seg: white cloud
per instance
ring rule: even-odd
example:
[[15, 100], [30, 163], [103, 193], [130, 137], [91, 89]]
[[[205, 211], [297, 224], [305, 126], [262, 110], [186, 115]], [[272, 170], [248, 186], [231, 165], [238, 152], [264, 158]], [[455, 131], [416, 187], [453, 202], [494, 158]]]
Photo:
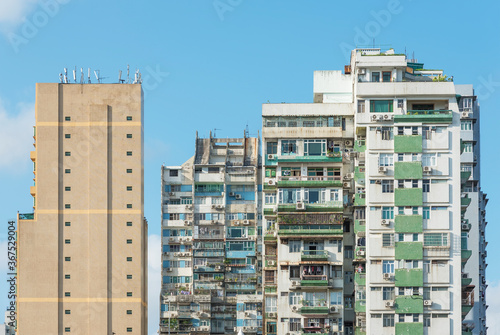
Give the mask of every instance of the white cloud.
[[0, 24], [1, 26], [14, 28], [23, 22], [25, 18], [35, 7], [39, 0], [0, 0]]
[[148, 311], [149, 335], [156, 335], [159, 327], [159, 297], [161, 286], [161, 236], [153, 234], [150, 234], [148, 241]]
[[22, 171], [22, 168], [28, 166], [30, 162], [29, 157], [29, 151], [34, 150], [33, 143], [33, 129], [32, 127], [35, 123], [34, 104], [19, 104], [16, 109], [17, 114], [7, 112], [0, 101], [0, 171], [5, 170], [11, 170], [9, 172]]
[[488, 282], [488, 287], [486, 293], [486, 302], [489, 306], [486, 312], [486, 318], [487, 326], [491, 332], [496, 333], [496, 330], [500, 330], [500, 317], [499, 319], [500, 311], [500, 300], [496, 298], [500, 295], [500, 281], [494, 282]]

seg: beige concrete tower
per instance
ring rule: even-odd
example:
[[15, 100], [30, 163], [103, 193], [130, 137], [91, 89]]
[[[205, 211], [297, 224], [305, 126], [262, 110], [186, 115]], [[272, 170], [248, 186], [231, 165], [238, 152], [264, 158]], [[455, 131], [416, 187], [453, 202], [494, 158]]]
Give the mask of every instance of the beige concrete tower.
[[144, 218], [143, 157], [143, 96], [140, 84], [36, 84], [36, 125], [34, 134], [36, 150], [30, 154], [34, 163], [35, 185], [30, 189], [34, 199], [34, 214], [18, 214], [18, 333], [23, 335], [38, 334], [48, 335], [65, 333], [101, 335], [122, 334], [147, 334], [147, 223]]

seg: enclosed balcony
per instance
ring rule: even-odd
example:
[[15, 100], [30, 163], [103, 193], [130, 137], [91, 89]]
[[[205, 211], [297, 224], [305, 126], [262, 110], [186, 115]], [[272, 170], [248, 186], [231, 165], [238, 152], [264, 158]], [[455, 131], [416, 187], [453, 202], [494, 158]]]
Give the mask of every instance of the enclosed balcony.
[[407, 122], [430, 123], [451, 123], [453, 118], [453, 110], [408, 110], [405, 114], [401, 115], [394, 115], [394, 123]]
[[423, 286], [423, 269], [395, 269], [395, 287], [419, 287]]
[[366, 195], [363, 191], [363, 193], [356, 193], [354, 197], [354, 206], [365, 206], [366, 204]]
[[296, 188], [305, 187], [342, 187], [342, 182], [339, 177], [331, 176], [293, 176], [295, 177], [287, 176], [278, 176], [277, 186], [282, 188], [285, 187], [298, 187]]
[[421, 153], [423, 144], [422, 139], [422, 135], [394, 135], [394, 153]]
[[423, 297], [416, 295], [412, 295], [410, 296], [397, 296], [395, 300], [395, 309], [397, 314], [423, 314]]
[[423, 192], [422, 188], [395, 188], [394, 198], [395, 206], [403, 207], [408, 206], [417, 207], [422, 206], [423, 202]]
[[327, 261], [328, 259], [328, 252], [325, 250], [302, 250], [301, 253], [301, 261]]
[[322, 203], [305, 203], [283, 204], [278, 204], [278, 212], [299, 212], [303, 211], [308, 212], [338, 212], [343, 211], [343, 201], [327, 201]]
[[419, 322], [397, 322], [395, 325], [395, 335], [405, 335], [409, 334], [414, 335], [422, 335], [424, 334], [424, 330], [423, 323]]

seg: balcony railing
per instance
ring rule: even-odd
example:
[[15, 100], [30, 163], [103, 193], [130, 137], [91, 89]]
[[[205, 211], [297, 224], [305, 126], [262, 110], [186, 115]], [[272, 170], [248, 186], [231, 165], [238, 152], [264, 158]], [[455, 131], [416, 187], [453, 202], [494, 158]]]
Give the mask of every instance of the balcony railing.
[[326, 187], [331, 186], [342, 187], [342, 182], [340, 176], [279, 176], [277, 186], [280, 187]]
[[328, 260], [328, 252], [325, 250], [302, 250], [301, 253], [301, 260], [304, 261], [309, 261], [313, 260], [324, 261]]

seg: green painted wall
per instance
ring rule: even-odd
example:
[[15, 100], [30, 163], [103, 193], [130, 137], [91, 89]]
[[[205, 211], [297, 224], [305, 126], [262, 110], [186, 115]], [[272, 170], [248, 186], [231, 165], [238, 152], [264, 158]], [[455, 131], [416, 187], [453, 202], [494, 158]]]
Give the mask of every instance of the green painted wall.
[[394, 135], [394, 153], [422, 153], [422, 135]]
[[419, 287], [423, 286], [423, 269], [395, 269], [395, 287]]
[[423, 323], [417, 323], [397, 322], [399, 323], [395, 323], [395, 335], [423, 335]]
[[423, 260], [423, 242], [395, 242], [395, 259], [400, 260], [398, 259], [411, 260]]
[[394, 179], [422, 179], [422, 162], [394, 162]]
[[395, 300], [395, 312], [398, 314], [411, 314], [416, 313], [420, 314], [423, 313], [423, 296], [398, 296]]
[[421, 188], [396, 188], [394, 197], [395, 201], [395, 206], [423, 206], [423, 193]]
[[423, 220], [422, 215], [395, 215], [395, 233], [422, 233], [423, 229]]

